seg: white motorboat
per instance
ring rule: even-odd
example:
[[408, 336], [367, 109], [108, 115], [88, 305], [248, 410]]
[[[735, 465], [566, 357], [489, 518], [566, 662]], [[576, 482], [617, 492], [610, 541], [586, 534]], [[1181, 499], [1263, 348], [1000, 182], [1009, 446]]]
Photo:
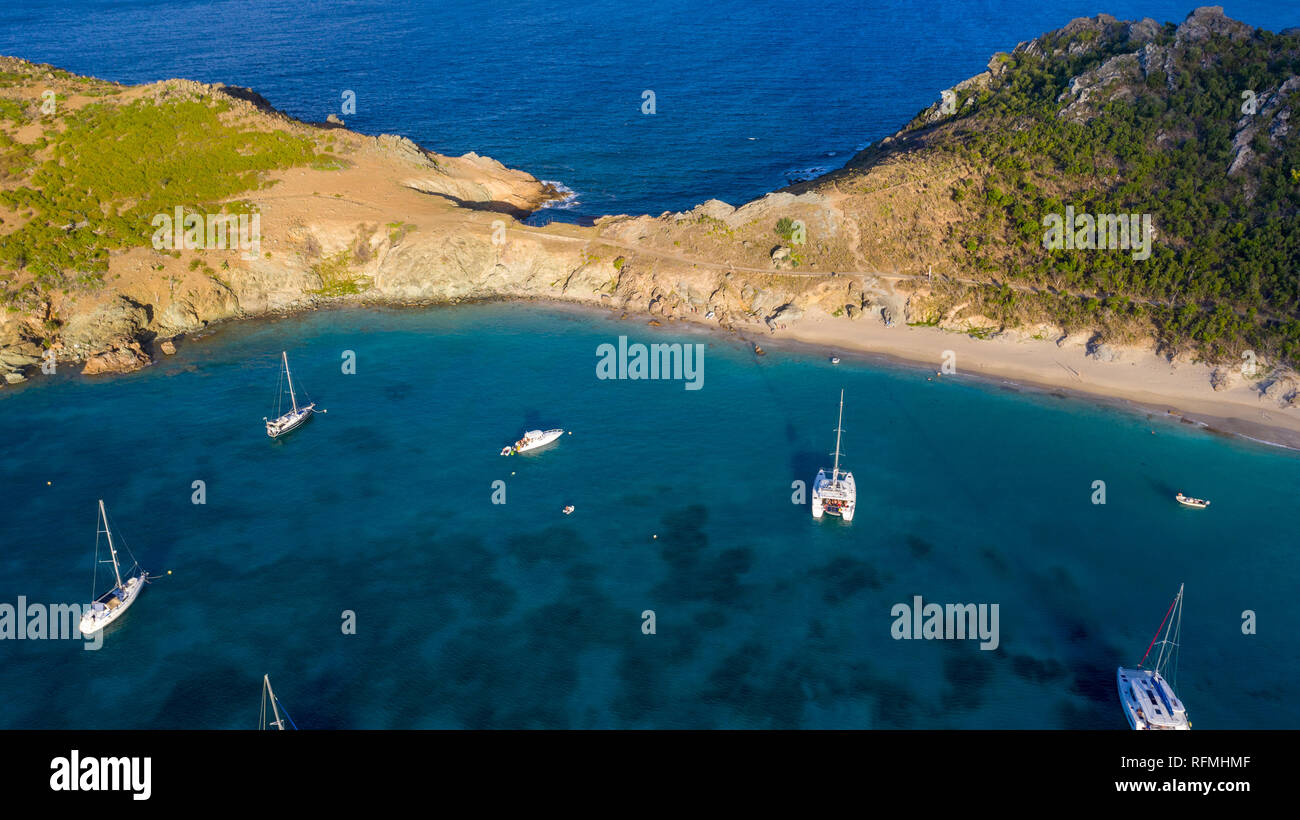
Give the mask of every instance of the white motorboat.
[[[113, 541], [103, 501], [99, 500], [99, 512], [103, 525], [103, 530], [97, 529], [95, 579], [92, 583], [92, 598], [97, 584], [98, 565], [102, 563], [112, 563], [114, 586], [105, 593], [94, 600], [84, 612], [79, 624], [82, 635], [91, 635], [119, 618], [137, 598], [149, 579], [146, 571], [135, 572], [140, 568], [132, 556], [133, 566], [127, 573], [127, 580], [123, 580], [116, 548]], [[98, 557], [99, 541], [98, 537], [101, 533], [105, 535], [110, 554], [110, 561], [100, 561]]]
[[314, 401], [301, 407], [297, 404], [296, 397], [291, 375], [287, 361], [287, 352], [282, 352], [282, 378], [287, 381], [291, 407], [287, 412], [281, 413], [283, 394], [283, 386], [279, 390], [277, 399], [276, 418], [272, 419], [264, 419], [268, 436], [272, 438], [276, 438], [297, 428], [310, 419], [316, 408]]
[[812, 514], [815, 519], [821, 519], [825, 513], [841, 517], [846, 522], [852, 521], [856, 504], [856, 487], [854, 478], [851, 472], [839, 470], [840, 443], [842, 431], [843, 391], [841, 391], [839, 422], [836, 429], [837, 439], [833, 467], [828, 477], [826, 469], [820, 470], [815, 478], [812, 491]]
[[[1184, 706], [1175, 693], [1178, 645], [1181, 629], [1181, 614], [1183, 598], [1183, 585], [1180, 589], [1143, 658], [1135, 668], [1119, 668], [1117, 675], [1119, 696], [1127, 719], [1132, 728], [1138, 730], [1191, 730], [1191, 724]], [[1144, 669], [1143, 665], [1158, 642], [1161, 648], [1153, 669]], [[1174, 685], [1164, 677], [1172, 662]]]
[[544, 431], [540, 430], [531, 430], [526, 432], [522, 438], [511, 445], [504, 447], [500, 454], [506, 456], [526, 452], [540, 448], [554, 442], [564, 434], [564, 430], [559, 428]]
[[1174, 497], [1181, 505], [1193, 508], [1202, 509], [1207, 508], [1211, 503], [1207, 500], [1186, 496], [1180, 492]]

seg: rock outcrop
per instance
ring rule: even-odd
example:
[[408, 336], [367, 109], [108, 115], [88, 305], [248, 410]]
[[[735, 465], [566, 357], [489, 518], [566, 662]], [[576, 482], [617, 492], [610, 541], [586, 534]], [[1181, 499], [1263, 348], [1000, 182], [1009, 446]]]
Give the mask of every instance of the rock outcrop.
[[92, 355], [86, 362], [81, 372], [85, 375], [97, 375], [107, 373], [125, 373], [141, 369], [151, 364], [151, 359], [142, 349], [139, 343], [132, 341], [122, 347]]

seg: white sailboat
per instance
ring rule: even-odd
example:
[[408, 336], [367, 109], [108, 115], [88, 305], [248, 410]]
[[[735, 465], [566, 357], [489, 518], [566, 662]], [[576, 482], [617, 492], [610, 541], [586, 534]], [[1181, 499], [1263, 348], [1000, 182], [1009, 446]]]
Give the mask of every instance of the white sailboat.
[[821, 519], [824, 513], [839, 516], [847, 523], [853, 519], [856, 503], [856, 487], [854, 478], [851, 472], [839, 470], [840, 444], [842, 431], [843, 389], [841, 395], [836, 447], [834, 454], [834, 464], [829, 477], [824, 469], [819, 471], [814, 481], [812, 493], [812, 514], [815, 519]]
[[526, 432], [523, 437], [512, 445], [504, 447], [500, 454], [504, 456], [525, 452], [543, 447], [553, 442], [566, 432], [562, 429], [557, 428], [545, 431], [539, 430], [531, 430]]
[[[1174, 685], [1176, 683], [1178, 643], [1180, 637], [1183, 594], [1183, 584], [1143, 657], [1136, 668], [1118, 668], [1117, 680], [1120, 699], [1129, 723], [1135, 730], [1190, 730], [1191, 726], [1186, 710], [1165, 675], [1172, 661]], [[1158, 642], [1161, 647], [1153, 670], [1142, 668], [1152, 649]]]
[[[265, 674], [262, 692], [261, 714], [259, 720], [259, 729], [265, 730], [273, 726], [279, 730], [286, 730], [285, 722], [287, 721], [289, 728], [296, 729], [298, 728], [273, 692], [269, 679], [269, 674]], [[268, 704], [270, 707], [271, 715], [275, 720], [268, 721]]]
[[[99, 519], [103, 524], [103, 530], [97, 529], [95, 578], [92, 582], [92, 602], [85, 611], [79, 623], [79, 629], [83, 635], [93, 634], [121, 616], [137, 598], [148, 580], [147, 572], [141, 571], [133, 575], [139, 567], [132, 555], [133, 566], [127, 573], [127, 580], [123, 582], [117, 551], [113, 541], [103, 501], [99, 500]], [[96, 598], [98, 566], [102, 563], [112, 563], [115, 585], [107, 592]], [[110, 553], [110, 561], [100, 561], [98, 557], [99, 537], [101, 533], [105, 535]]]
[[283, 369], [282, 374], [288, 383], [288, 389], [292, 407], [288, 412], [280, 413], [283, 396], [283, 390], [279, 390], [276, 409], [277, 417], [273, 419], [264, 418], [268, 436], [272, 438], [276, 438], [297, 428], [310, 419], [316, 407], [314, 401], [300, 408], [297, 402], [290, 371], [287, 361], [287, 352], [282, 352]]

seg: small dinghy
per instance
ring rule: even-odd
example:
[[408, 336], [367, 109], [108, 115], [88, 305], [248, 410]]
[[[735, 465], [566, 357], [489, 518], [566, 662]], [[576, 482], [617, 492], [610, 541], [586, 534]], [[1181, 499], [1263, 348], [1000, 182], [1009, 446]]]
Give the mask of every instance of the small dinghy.
[[545, 431], [539, 430], [527, 431], [522, 438], [511, 445], [504, 447], [499, 454], [506, 456], [529, 451], [543, 447], [555, 441], [564, 434], [564, 430], [557, 428]]
[[1174, 497], [1181, 505], [1198, 509], [1203, 509], [1209, 506], [1210, 502], [1207, 500], [1186, 496], [1180, 492]]
[[568, 515], [574, 512], [575, 508], [573, 505], [566, 505], [562, 510], [563, 514]]
[[833, 355], [830, 359], [830, 363], [834, 365], [838, 365], [841, 361], [839, 357]]

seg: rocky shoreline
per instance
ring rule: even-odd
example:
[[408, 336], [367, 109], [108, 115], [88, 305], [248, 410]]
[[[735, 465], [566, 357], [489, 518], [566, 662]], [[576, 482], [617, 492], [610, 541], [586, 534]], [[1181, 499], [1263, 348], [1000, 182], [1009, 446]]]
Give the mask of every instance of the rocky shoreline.
[[[1006, 338], [986, 341], [937, 328], [908, 328], [923, 338], [902, 349], [840, 333], [828, 339], [818, 326], [838, 319], [827, 315], [801, 316], [788, 324], [753, 320], [728, 323], [693, 312], [633, 310], [598, 299], [536, 295], [532, 296], [478, 296], [442, 300], [353, 298], [319, 299], [288, 307], [270, 309], [253, 316], [234, 316], [216, 320], [191, 333], [144, 342], [134, 340], [86, 359], [80, 373], [90, 376], [137, 371], [237, 322], [278, 320], [317, 311], [354, 308], [423, 309], [482, 303], [536, 304], [560, 311], [573, 311], [612, 316], [669, 332], [673, 326], [689, 327], [692, 332], [727, 335], [754, 350], [756, 358], [786, 351], [859, 358], [914, 370], [918, 375], [933, 369], [936, 363], [925, 355], [960, 337], [994, 354], [975, 365], [965, 364], [958, 380], [972, 379], [990, 386], [1092, 402], [1123, 411], [1179, 421], [1210, 433], [1300, 452], [1300, 416], [1282, 389], [1288, 387], [1294, 400], [1295, 381], [1274, 379], [1270, 389], [1259, 389], [1255, 408], [1243, 398], [1243, 391], [1258, 389], [1239, 380], [1233, 396], [1201, 399], [1187, 392], [1187, 382], [1165, 385], [1167, 393], [1157, 394], [1080, 383], [1076, 378], [1056, 377], [1050, 368], [1028, 371], [998, 355], [1008, 345], [1037, 345], [1039, 353], [1059, 347], [1053, 342]], [[1118, 361], [1135, 364], [1131, 359], [1151, 352], [1133, 348], [1115, 351], [1114, 359], [1103, 360], [1091, 355], [1087, 345], [1074, 340], [1070, 346], [1077, 357], [1093, 360], [1096, 365], [1117, 370]], [[1148, 368], [1135, 375], [1144, 387], [1162, 388], [1149, 382], [1160, 377]], [[878, 332], [886, 329], [877, 316], [874, 322], [854, 324]], [[1183, 368], [1213, 372], [1213, 367], [1185, 361]], [[1274, 417], [1257, 408], [1278, 407]]]

